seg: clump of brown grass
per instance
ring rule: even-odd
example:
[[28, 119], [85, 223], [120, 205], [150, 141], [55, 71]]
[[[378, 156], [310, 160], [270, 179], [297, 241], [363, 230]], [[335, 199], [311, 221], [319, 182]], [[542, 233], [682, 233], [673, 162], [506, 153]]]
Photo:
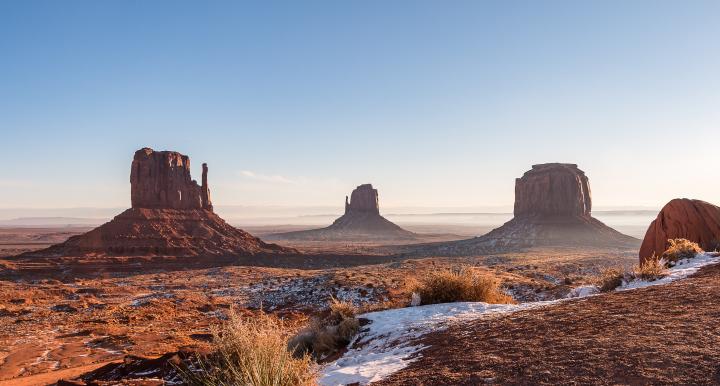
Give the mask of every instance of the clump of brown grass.
[[678, 261], [695, 257], [696, 254], [704, 252], [700, 246], [696, 243], [685, 239], [668, 239], [669, 246], [662, 256], [669, 264], [673, 264]]
[[625, 282], [632, 280], [629, 274], [626, 270], [619, 268], [613, 267], [604, 269], [600, 274], [597, 285], [601, 292], [608, 292], [613, 290], [621, 286]]
[[480, 275], [467, 267], [456, 267], [452, 269], [433, 272], [420, 279], [415, 291], [420, 297], [421, 305], [466, 301], [478, 301], [490, 303], [514, 303], [513, 298], [501, 291], [498, 280], [487, 275]]
[[332, 298], [330, 302], [328, 312], [324, 315], [313, 317], [308, 327], [302, 330], [288, 342], [288, 347], [298, 356], [310, 355], [318, 361], [336, 353], [349, 344], [360, 328], [360, 323], [356, 316], [358, 310], [351, 302], [345, 302]]
[[667, 264], [664, 259], [654, 257], [649, 259], [645, 259], [645, 261], [639, 265], [634, 267], [633, 272], [633, 277], [648, 281], [653, 281], [661, 278], [667, 276]]
[[636, 279], [648, 281], [653, 281], [664, 277], [668, 274], [665, 259], [654, 257], [647, 259], [641, 264], [634, 266], [630, 271], [623, 268], [615, 267], [605, 269], [600, 274], [596, 284], [601, 292], [607, 292], [612, 291], [619, 287]]
[[221, 326], [213, 328], [212, 352], [208, 356], [200, 358], [193, 364], [194, 369], [180, 369], [185, 384], [194, 385], [242, 385], [265, 386], [290, 385], [299, 386], [314, 385], [317, 373], [309, 356], [294, 357], [287, 349], [288, 328], [282, 320], [272, 315], [261, 313], [252, 317], [241, 317], [231, 310], [228, 320]]

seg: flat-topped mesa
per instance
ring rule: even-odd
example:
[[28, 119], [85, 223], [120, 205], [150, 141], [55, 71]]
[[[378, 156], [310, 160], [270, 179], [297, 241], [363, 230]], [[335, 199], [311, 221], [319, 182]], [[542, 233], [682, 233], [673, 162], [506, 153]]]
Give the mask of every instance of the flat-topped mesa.
[[578, 168], [576, 164], [552, 163], [534, 165], [520, 178], [516, 178], [514, 213], [514, 217], [589, 217], [591, 210], [591, 196], [588, 179], [583, 171]]
[[352, 191], [349, 203], [347, 195], [345, 202], [345, 214], [356, 213], [370, 213], [379, 214], [378, 191], [373, 188], [371, 184], [364, 184], [359, 186], [354, 190]]
[[489, 253], [495, 253], [549, 246], [635, 248], [639, 245], [639, 240], [616, 231], [591, 216], [591, 198], [588, 177], [574, 164], [549, 163], [535, 165], [521, 177], [516, 179], [514, 217], [508, 222], [484, 235], [470, 239], [434, 244], [427, 246], [421, 245], [411, 252], [424, 255], [445, 256], [463, 255], [468, 256]]
[[198, 185], [196, 181], [191, 179], [190, 170], [190, 160], [188, 156], [172, 151], [155, 151], [149, 148], [144, 148], [135, 152], [134, 158], [132, 162], [130, 179], [131, 185], [131, 200], [132, 208], [166, 209], [204, 209], [212, 211], [212, 206], [207, 179], [208, 166], [203, 163], [202, 186]]

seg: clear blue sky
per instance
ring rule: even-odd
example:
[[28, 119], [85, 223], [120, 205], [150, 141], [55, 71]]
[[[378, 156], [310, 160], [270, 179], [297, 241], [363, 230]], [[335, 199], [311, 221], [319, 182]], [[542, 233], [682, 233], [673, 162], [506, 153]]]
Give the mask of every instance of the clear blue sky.
[[720, 129], [720, 1], [350, 1], [225, 2], [139, 1], [0, 1], [0, 207], [129, 206], [129, 167], [133, 151], [144, 146], [180, 151], [191, 156], [197, 178], [202, 161], [210, 164], [210, 180], [216, 205], [342, 205], [345, 194], [358, 184], [371, 182], [380, 189], [382, 206], [460, 206], [511, 205], [515, 180], [535, 162], [576, 162], [589, 176], [596, 206], [659, 205], [674, 197], [687, 196], [720, 203], [720, 163], [717, 159]]

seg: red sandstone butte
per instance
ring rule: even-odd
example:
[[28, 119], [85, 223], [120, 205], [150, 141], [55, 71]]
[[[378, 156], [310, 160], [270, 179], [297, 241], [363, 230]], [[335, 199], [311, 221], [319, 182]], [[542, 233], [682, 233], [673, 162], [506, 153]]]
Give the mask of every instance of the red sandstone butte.
[[132, 207], [118, 215], [109, 222], [84, 234], [69, 238], [66, 242], [52, 246], [46, 249], [27, 253], [21, 256], [38, 257], [152, 256], [246, 256], [297, 253], [294, 249], [266, 243], [244, 231], [228, 224], [213, 211], [208, 184], [208, 167], [203, 163], [202, 176], [202, 185], [198, 185], [190, 176], [190, 157], [173, 151], [155, 151], [149, 148], [142, 148], [135, 153], [131, 166], [130, 178]]
[[536, 164], [521, 177], [516, 179], [515, 192], [514, 217], [510, 221], [482, 236], [471, 239], [448, 242], [428, 247], [422, 246], [415, 252], [430, 255], [470, 255], [517, 250], [539, 246], [605, 247], [634, 248], [639, 244], [639, 240], [621, 233], [613, 229], [591, 216], [592, 201], [588, 177], [574, 164], [558, 163]]
[[378, 190], [373, 188], [372, 184], [364, 184], [356, 187], [352, 192], [349, 199], [345, 196], [345, 211], [343, 215], [335, 220], [331, 225], [325, 228], [277, 234], [270, 236], [276, 239], [303, 240], [352, 240], [356, 241], [369, 240], [385, 240], [396, 239], [401, 240], [414, 239], [417, 235], [402, 228], [380, 215], [379, 206]]

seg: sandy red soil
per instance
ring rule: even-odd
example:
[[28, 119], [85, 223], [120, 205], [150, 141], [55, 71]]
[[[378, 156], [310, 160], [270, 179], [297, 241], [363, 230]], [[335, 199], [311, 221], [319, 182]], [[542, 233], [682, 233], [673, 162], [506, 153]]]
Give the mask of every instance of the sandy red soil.
[[709, 266], [691, 277], [667, 285], [601, 295], [577, 301], [564, 302], [549, 307], [514, 313], [510, 315], [483, 319], [426, 336], [422, 341], [430, 347], [421, 352], [419, 360], [380, 383], [384, 385], [468, 385], [487, 384], [558, 385], [562, 384], [633, 385], [664, 384], [669, 385], [720, 384], [720, 266]]
[[[409, 303], [409, 289], [414, 280], [428, 272], [459, 265], [469, 265], [500, 278], [505, 288], [521, 300], [530, 301], [564, 296], [569, 290], [566, 279], [576, 285], [587, 281], [604, 266], [632, 264], [637, 258], [632, 250], [567, 249], [538, 249], [530, 251], [463, 258], [434, 258], [412, 259], [375, 256], [347, 255], [343, 258], [320, 254], [298, 257], [215, 261], [220, 267], [197, 259], [155, 258], [105, 258], [28, 260], [0, 259], [0, 381], [27, 382], [63, 377], [70, 373], [129, 355], [153, 357], [184, 348], [203, 348], [208, 337], [209, 326], [221, 322], [230, 307], [246, 312], [255, 312], [260, 305], [267, 311], [282, 314], [299, 325], [311, 314], [325, 307], [330, 297], [335, 296], [371, 308], [381, 308]], [[378, 245], [325, 244], [317, 248], [345, 253], [366, 247], [370, 251]]]

